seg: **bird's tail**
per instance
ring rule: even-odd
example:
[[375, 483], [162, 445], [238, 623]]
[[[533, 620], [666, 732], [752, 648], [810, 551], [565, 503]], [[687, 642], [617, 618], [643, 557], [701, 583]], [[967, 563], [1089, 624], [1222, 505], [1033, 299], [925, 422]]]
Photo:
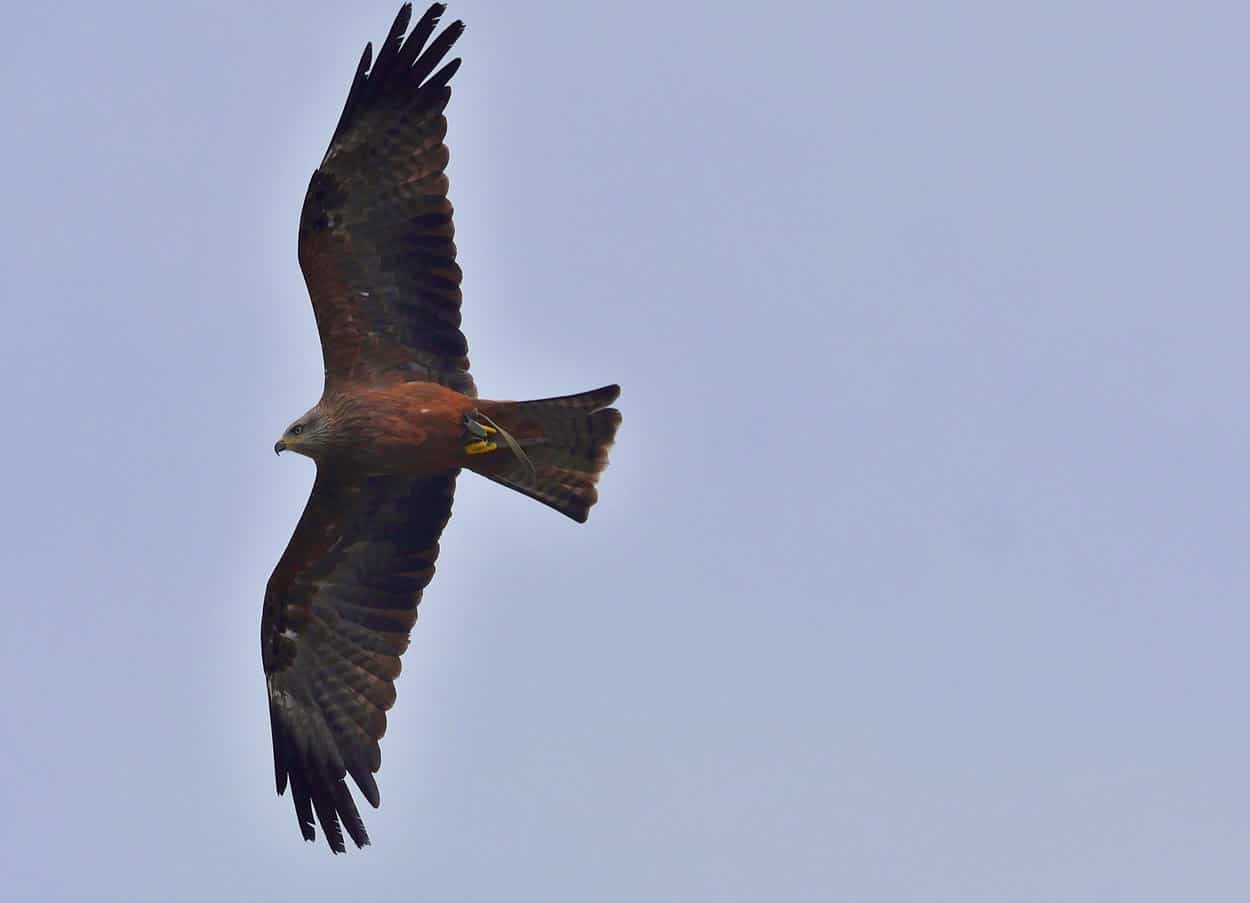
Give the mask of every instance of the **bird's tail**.
[[542, 502], [578, 522], [586, 522], [589, 510], [597, 500], [596, 482], [608, 463], [608, 453], [622, 418], [618, 410], [609, 406], [619, 397], [620, 386], [611, 385], [580, 394], [522, 402], [479, 402], [481, 410], [519, 450], [502, 445], [495, 451], [475, 457], [470, 469]]

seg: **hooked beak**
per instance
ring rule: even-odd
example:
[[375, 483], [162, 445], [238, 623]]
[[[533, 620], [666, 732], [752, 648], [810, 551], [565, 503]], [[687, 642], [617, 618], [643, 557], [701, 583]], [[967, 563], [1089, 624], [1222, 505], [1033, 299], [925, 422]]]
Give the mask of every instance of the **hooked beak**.
[[275, 454], [279, 454], [283, 451], [287, 449], [287, 445], [285, 441], [280, 439], [275, 444], [274, 448]]

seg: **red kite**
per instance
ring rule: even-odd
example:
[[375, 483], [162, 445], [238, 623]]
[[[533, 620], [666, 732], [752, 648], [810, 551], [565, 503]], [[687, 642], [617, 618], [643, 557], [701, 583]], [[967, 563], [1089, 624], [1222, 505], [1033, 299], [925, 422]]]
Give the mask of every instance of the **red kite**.
[[460, 60], [442, 61], [464, 28], [457, 20], [432, 39], [445, 6], [433, 4], [406, 37], [412, 7], [403, 5], [373, 65], [367, 45], [325, 157], [311, 179], [300, 217], [298, 251], [319, 331], [325, 367], [324, 392], [318, 404], [291, 424], [274, 447], [306, 455], [317, 463], [317, 477], [305, 510], [267, 585], [261, 620], [262, 657], [269, 698], [277, 792], [290, 788], [302, 837], [315, 841], [314, 819], [334, 852], [345, 851], [344, 830], [359, 848], [370, 841], [345, 779], [349, 774], [367, 801], [378, 807], [379, 744], [422, 592], [431, 579], [459, 470], [467, 468], [583, 523], [597, 498], [596, 484], [622, 417], [611, 405], [620, 392], [615, 384], [577, 395], [522, 402], [478, 400], [460, 324], [461, 291], [448, 189], [445, 109]]

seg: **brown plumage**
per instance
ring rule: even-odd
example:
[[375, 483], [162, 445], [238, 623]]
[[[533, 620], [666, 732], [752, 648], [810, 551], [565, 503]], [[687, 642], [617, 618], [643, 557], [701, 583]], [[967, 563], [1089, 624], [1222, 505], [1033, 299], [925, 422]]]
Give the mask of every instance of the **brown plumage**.
[[276, 784], [280, 794], [290, 787], [301, 833], [313, 841], [318, 822], [332, 851], [345, 850], [344, 831], [358, 847], [370, 842], [345, 778], [350, 776], [371, 806], [378, 806], [379, 745], [422, 592], [433, 576], [440, 535], [450, 515], [456, 477], [464, 467], [541, 501], [581, 523], [597, 499], [596, 484], [620, 420], [616, 385], [573, 396], [522, 402], [478, 400], [460, 327], [460, 281], [447, 188], [444, 110], [459, 59], [442, 62], [464, 27], [457, 21], [435, 36], [443, 4], [432, 5], [406, 36], [412, 9], [405, 3], [373, 63], [367, 45], [327, 153], [311, 180], [300, 218], [299, 255], [321, 338], [326, 376], [322, 400], [290, 426], [274, 450], [295, 450], [317, 461], [317, 477], [304, 513], [266, 588], [261, 624], [262, 659], [269, 694]]

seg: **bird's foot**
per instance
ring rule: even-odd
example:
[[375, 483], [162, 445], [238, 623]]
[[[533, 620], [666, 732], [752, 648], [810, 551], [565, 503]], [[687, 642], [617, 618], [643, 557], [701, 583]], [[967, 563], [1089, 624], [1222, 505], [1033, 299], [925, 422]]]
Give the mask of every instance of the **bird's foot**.
[[492, 436], [497, 435], [498, 431], [495, 427], [481, 422], [476, 418], [482, 415], [475, 411], [465, 415], [464, 420], [467, 441], [465, 447], [466, 453], [470, 455], [482, 454], [498, 449], [498, 443], [492, 440]]
[[465, 452], [470, 455], [482, 454], [498, 450], [501, 442], [507, 446], [527, 470], [532, 480], [536, 475], [534, 465], [517, 440], [505, 430], [484, 414], [475, 410], [466, 415], [464, 419], [466, 437]]

